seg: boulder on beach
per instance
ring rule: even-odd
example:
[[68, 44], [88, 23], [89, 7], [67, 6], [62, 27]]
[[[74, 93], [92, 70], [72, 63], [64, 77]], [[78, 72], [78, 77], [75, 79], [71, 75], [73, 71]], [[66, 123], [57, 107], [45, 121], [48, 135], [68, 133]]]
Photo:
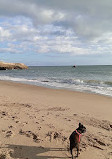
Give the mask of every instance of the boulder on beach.
[[19, 69], [28, 69], [28, 68], [25, 64], [21, 63], [10, 63], [0, 62], [0, 70], [6, 70]]

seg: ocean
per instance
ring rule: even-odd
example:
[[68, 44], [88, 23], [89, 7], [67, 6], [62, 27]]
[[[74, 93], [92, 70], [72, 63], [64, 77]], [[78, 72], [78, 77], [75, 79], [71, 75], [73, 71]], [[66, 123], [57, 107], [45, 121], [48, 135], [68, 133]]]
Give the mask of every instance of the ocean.
[[71, 66], [30, 66], [28, 70], [6, 70], [0, 71], [0, 80], [4, 80], [13, 81], [24, 83], [51, 88], [60, 89], [67, 89], [76, 91], [92, 93], [104, 95], [108, 96], [112, 96], [112, 66], [107, 66], [77, 66], [74, 68]]

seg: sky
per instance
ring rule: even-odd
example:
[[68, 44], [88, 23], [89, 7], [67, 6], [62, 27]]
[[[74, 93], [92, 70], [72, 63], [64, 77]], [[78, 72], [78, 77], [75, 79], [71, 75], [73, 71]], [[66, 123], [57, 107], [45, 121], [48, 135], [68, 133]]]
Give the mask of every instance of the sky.
[[0, 0], [0, 61], [11, 62], [19, 62], [24, 63], [27, 65], [41, 66], [74, 65], [112, 65], [112, 0]]

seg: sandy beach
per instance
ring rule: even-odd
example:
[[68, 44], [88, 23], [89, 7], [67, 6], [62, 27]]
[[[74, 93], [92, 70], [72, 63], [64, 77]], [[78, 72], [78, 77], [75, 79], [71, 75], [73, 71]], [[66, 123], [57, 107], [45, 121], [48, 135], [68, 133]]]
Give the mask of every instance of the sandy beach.
[[0, 81], [0, 148], [0, 159], [56, 159], [58, 158], [67, 159], [71, 157], [69, 150], [69, 136], [78, 126], [79, 121], [86, 126], [87, 132], [82, 136], [80, 146], [81, 151], [79, 159], [112, 159], [112, 98], [107, 96], [77, 92], [73, 91], [56, 89], [52, 89], [30, 85], [11, 82], [5, 81]]

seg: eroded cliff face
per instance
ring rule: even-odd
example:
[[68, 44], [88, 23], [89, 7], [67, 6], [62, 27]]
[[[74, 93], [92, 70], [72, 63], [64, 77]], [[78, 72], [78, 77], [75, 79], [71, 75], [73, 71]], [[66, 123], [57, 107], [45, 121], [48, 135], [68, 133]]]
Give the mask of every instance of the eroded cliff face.
[[25, 64], [21, 63], [10, 63], [0, 62], [0, 70], [4, 70], [11, 69], [9, 70], [14, 69], [28, 69], [28, 68]]

